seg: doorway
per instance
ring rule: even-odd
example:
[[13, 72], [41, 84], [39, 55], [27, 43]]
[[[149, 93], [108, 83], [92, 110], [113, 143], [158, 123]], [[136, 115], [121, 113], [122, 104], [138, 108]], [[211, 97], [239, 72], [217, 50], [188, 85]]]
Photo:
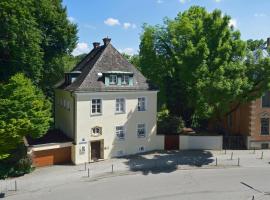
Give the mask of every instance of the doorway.
[[91, 142], [91, 159], [92, 161], [96, 161], [100, 159], [101, 159], [101, 141], [95, 141]]

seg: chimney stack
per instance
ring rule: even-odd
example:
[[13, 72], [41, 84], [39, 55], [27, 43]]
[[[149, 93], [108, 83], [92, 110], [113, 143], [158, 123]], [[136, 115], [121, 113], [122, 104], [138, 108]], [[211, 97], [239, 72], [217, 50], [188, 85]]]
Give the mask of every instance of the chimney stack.
[[94, 42], [93, 45], [94, 49], [98, 48], [100, 45], [100, 43], [98, 42]]
[[268, 37], [267, 40], [267, 48], [269, 48], [270, 46], [270, 37]]
[[104, 38], [103, 41], [105, 46], [106, 46], [110, 43], [111, 39], [107, 37], [108, 38]]

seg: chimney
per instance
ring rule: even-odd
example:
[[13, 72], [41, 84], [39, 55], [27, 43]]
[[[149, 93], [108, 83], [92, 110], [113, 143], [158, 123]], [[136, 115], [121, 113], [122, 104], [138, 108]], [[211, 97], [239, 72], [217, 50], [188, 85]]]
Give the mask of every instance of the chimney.
[[267, 48], [269, 48], [270, 46], [270, 37], [268, 37], [267, 40]]
[[111, 39], [107, 37], [108, 38], [104, 38], [103, 41], [105, 46], [106, 46], [110, 43]]
[[98, 48], [100, 45], [100, 43], [98, 42], [94, 42], [93, 45], [94, 49]]

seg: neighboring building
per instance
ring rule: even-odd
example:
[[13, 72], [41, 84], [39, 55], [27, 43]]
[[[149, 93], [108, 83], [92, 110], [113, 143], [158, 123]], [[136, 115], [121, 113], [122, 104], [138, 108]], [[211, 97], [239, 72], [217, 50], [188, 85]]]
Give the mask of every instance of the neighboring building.
[[109, 38], [103, 38], [104, 44], [93, 43], [94, 47], [92, 51], [70, 72], [65, 74], [65, 80], [56, 87], [55, 92], [55, 127], [60, 130], [73, 140], [73, 144], [71, 149], [72, 161], [76, 164], [126, 155], [164, 148], [164, 137], [156, 135], [157, 91], [142, 74], [119, 53], [111, 44]]
[[[231, 133], [235, 135], [235, 134], [242, 135], [246, 136], [246, 147], [249, 149], [257, 148], [255, 149], [268, 149], [270, 146], [270, 133], [269, 129], [270, 117], [270, 92], [266, 92], [262, 97], [257, 99], [253, 101], [242, 105], [234, 112], [227, 117], [223, 124], [225, 129]], [[269, 57], [268, 53], [265, 48], [270, 46], [270, 38], [268, 38], [266, 46], [262, 46], [262, 55]], [[256, 54], [256, 51], [253, 53]]]

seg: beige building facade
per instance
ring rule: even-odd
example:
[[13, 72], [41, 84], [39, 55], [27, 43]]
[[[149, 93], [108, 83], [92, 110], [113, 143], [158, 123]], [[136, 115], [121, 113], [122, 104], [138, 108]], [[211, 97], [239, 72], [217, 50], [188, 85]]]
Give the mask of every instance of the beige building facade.
[[164, 149], [164, 136], [160, 136], [156, 134], [157, 94], [158, 90], [150, 86], [148, 82], [136, 68], [125, 60], [122, 55], [113, 48], [108, 38], [104, 38], [104, 45], [100, 46], [94, 43], [94, 48], [74, 70], [66, 75], [65, 81], [58, 86], [55, 90], [55, 127], [61, 131], [73, 140], [71, 156], [73, 163], [78, 164], [97, 160], [134, 154], [147, 151]]

